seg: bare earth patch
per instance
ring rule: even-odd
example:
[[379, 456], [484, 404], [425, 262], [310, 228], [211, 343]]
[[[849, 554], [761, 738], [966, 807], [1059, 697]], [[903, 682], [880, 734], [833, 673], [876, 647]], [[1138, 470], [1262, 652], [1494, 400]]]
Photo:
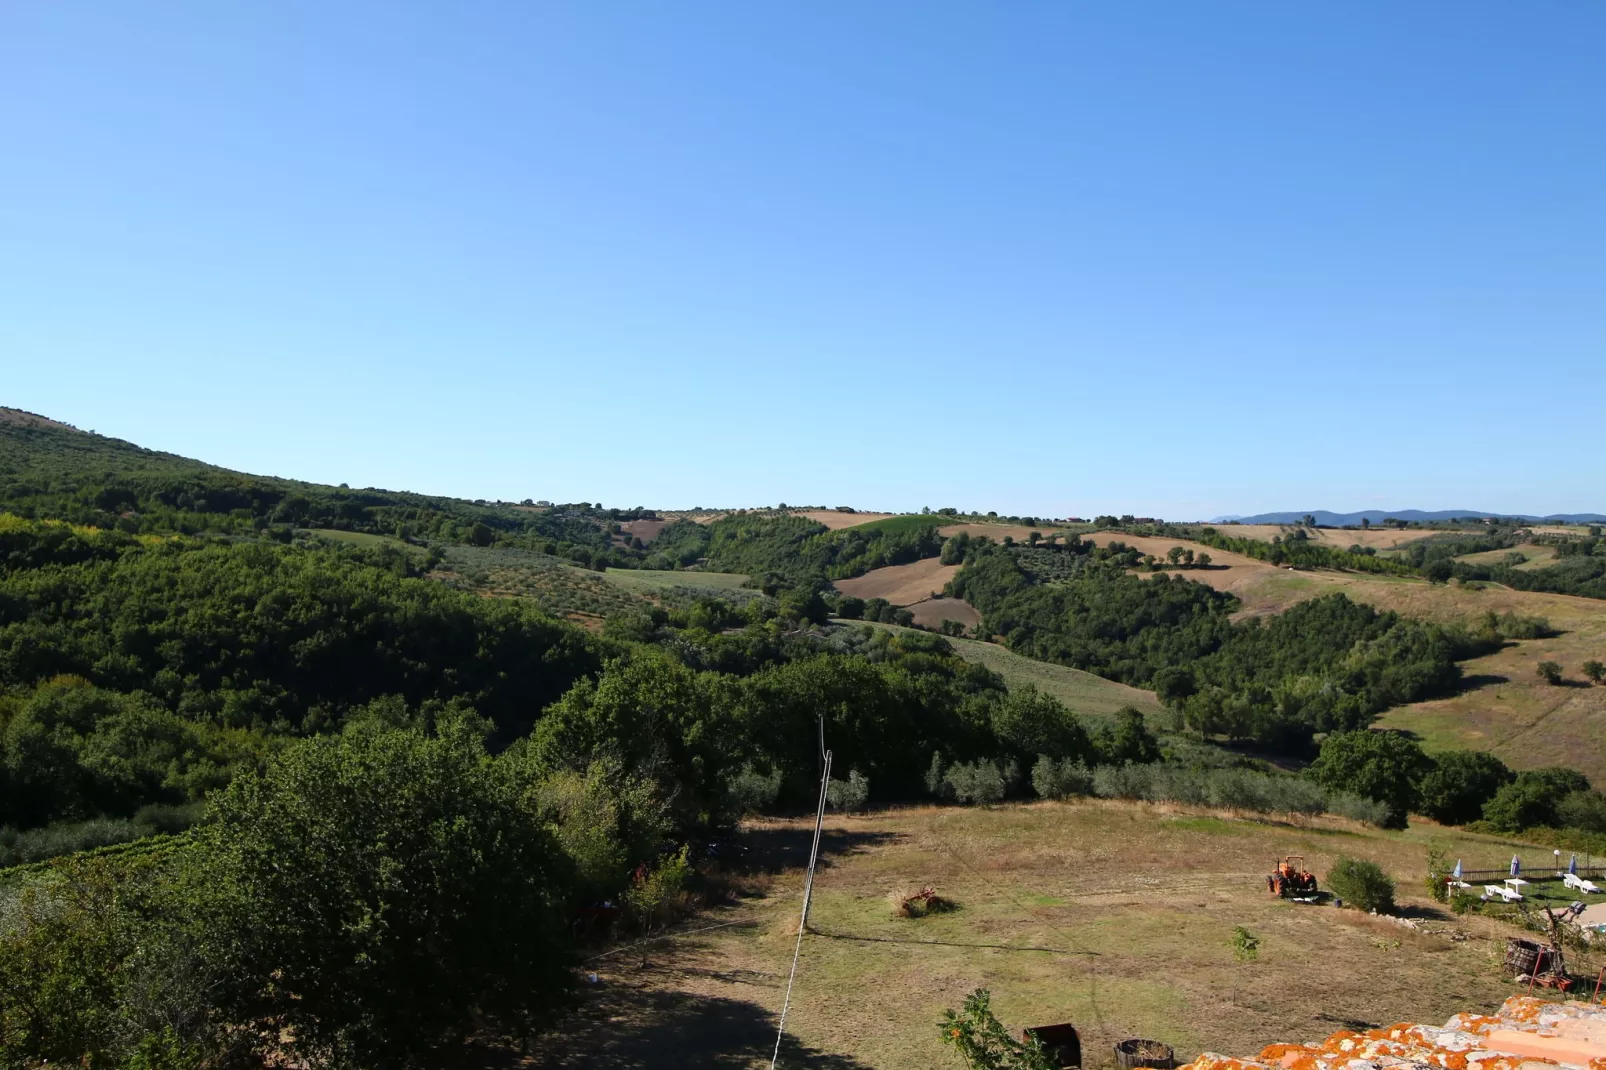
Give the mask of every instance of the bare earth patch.
[[621, 522], [620, 526], [626, 542], [631, 538], [638, 538], [645, 544], [651, 544], [659, 535], [663, 529], [670, 522], [660, 519], [639, 519]]
[[[1515, 990], [1497, 966], [1505, 931], [1488, 919], [1437, 917], [1431, 927], [1465, 934], [1464, 941], [1424, 935], [1352, 911], [1290, 903], [1266, 895], [1264, 875], [1274, 857], [1300, 852], [1322, 878], [1339, 851], [1376, 860], [1399, 880], [1402, 902], [1432, 912], [1432, 905], [1415, 900], [1430, 838], [1471, 866], [1500, 866], [1512, 854], [1508, 843], [1427, 825], [1388, 834], [1329, 819], [1281, 825], [1145, 805], [1085, 801], [977, 808], [916, 808], [828, 819], [809, 933], [804, 939], [788, 1023], [787, 1066], [924, 1070], [958, 1065], [938, 1039], [936, 1022], [976, 986], [989, 987], [1000, 1018], [1012, 1027], [1068, 1021], [1079, 1027], [1088, 1068], [1109, 1067], [1114, 1042], [1132, 1036], [1159, 1039], [1185, 1060], [1203, 1050], [1250, 1051], [1289, 1037], [1324, 1036], [1351, 1022], [1440, 1021], [1461, 1010], [1491, 1010]], [[766, 893], [710, 912], [685, 926], [727, 925], [601, 960], [579, 1011], [541, 1042], [533, 1066], [621, 1068], [673, 1065], [742, 1068], [767, 1066], [792, 954], [810, 820], [750, 822], [742, 834], [751, 866], [776, 874]], [[958, 911], [916, 920], [893, 917], [887, 893], [925, 884], [958, 903]], [[1256, 962], [1238, 962], [1231, 945], [1234, 925], [1244, 925], [1261, 940]]]
[[897, 606], [909, 606], [930, 598], [935, 593], [939, 594], [962, 566], [956, 565], [942, 565], [939, 558], [930, 558], [904, 565], [890, 566], [873, 570], [859, 577], [834, 581], [834, 585], [843, 594], [866, 599], [880, 597]]
[[872, 512], [864, 512], [846, 513], [834, 510], [788, 510], [790, 514], [808, 519], [821, 524], [834, 531], [892, 518], [895, 514]]
[[6, 407], [0, 407], [0, 424], [74, 431], [79, 430], [69, 425], [23, 410]]

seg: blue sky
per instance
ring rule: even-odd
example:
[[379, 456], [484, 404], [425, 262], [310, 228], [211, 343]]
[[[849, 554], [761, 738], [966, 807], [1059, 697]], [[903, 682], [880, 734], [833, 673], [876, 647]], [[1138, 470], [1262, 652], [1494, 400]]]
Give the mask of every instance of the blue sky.
[[1606, 511], [1606, 62], [1606, 5], [1596, 3], [1212, 4], [189, 3], [14, 4], [0, 19], [0, 403], [247, 471], [462, 495], [673, 507], [805, 502], [903, 510], [947, 506], [1052, 515], [1133, 512], [1181, 519], [1270, 509], [1469, 508], [1509, 511]]

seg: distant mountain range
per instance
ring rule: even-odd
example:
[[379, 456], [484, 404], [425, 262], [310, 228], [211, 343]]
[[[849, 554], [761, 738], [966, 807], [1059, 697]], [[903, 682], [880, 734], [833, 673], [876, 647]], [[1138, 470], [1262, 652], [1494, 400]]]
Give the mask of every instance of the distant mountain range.
[[1470, 517], [1476, 518], [1497, 517], [1534, 522], [1567, 523], [1606, 523], [1606, 516], [1598, 513], [1554, 514], [1543, 516], [1501, 513], [1497, 511], [1468, 509], [1427, 511], [1409, 509], [1393, 511], [1372, 510], [1350, 513], [1338, 513], [1322, 510], [1313, 510], [1302, 512], [1277, 512], [1246, 516], [1223, 516], [1212, 519], [1211, 523], [1224, 523], [1235, 521], [1244, 524], [1297, 524], [1307, 515], [1311, 515], [1319, 526], [1345, 527], [1359, 525], [1363, 519], [1375, 524], [1381, 523], [1386, 517], [1409, 521], [1439, 521]]

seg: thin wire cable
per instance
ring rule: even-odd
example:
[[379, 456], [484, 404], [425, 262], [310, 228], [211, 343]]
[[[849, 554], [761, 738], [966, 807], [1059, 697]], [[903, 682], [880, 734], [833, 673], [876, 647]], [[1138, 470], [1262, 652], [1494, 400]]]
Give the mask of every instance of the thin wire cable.
[[832, 752], [826, 751], [824, 757], [824, 766], [817, 809], [814, 837], [806, 877], [804, 899], [793, 957], [778, 1027], [776, 1043], [769, 1070], [775, 1070], [778, 1062], [792, 992], [800, 956], [801, 946], [805, 932], [823, 826], [823, 814], [826, 802], [831, 766]]

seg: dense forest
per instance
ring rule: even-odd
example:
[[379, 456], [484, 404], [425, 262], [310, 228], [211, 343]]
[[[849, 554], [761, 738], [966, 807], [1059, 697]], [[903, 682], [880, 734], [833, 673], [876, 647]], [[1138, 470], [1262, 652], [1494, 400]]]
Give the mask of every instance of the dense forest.
[[[1306, 602], [1268, 620], [1230, 621], [1239, 604], [1233, 597], [1186, 578], [1186, 569], [1134, 575], [1138, 555], [1119, 541], [1102, 548], [1074, 537], [1054, 547], [1013, 547], [955, 537], [944, 550], [945, 559], [962, 559], [966, 565], [949, 584], [949, 594], [966, 599], [983, 613], [983, 629], [1020, 653], [1156, 690], [1190, 729], [1252, 741], [1281, 752], [1299, 754], [1311, 749], [1316, 733], [1363, 728], [1390, 706], [1452, 691], [1461, 676], [1456, 662], [1490, 649], [1503, 638], [1500, 628], [1532, 625], [1498, 620], [1478, 634], [1381, 613], [1336, 594]], [[1060, 557], [1057, 568], [1043, 563], [1044, 555]]]

